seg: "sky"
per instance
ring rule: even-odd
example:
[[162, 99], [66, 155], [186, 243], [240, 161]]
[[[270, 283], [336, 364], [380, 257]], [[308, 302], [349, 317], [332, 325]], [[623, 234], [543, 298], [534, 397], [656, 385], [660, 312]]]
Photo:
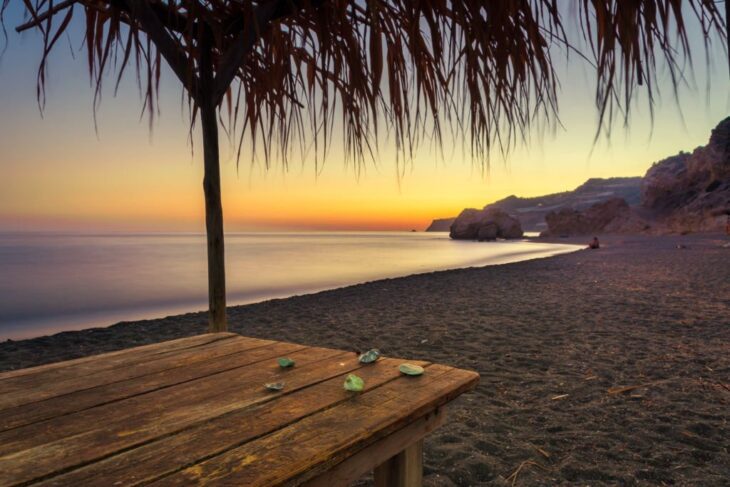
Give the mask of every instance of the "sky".
[[[378, 160], [357, 174], [335, 147], [321, 172], [294, 156], [287, 171], [275, 160], [271, 170], [245, 159], [237, 164], [234, 149], [222, 138], [221, 165], [224, 216], [227, 231], [270, 230], [422, 230], [435, 218], [455, 216], [465, 207], [480, 207], [510, 195], [535, 196], [573, 189], [591, 177], [642, 176], [653, 162], [683, 150], [688, 151], [707, 142], [711, 128], [730, 113], [730, 95], [726, 56], [718, 45], [709, 52], [709, 67], [701, 50], [697, 51], [694, 70], [684, 73], [694, 82], [680, 89], [680, 104], [675, 101], [666, 72], [659, 75], [662, 94], [658, 99], [653, 124], [641, 99], [634, 107], [629, 130], [617, 124], [610, 140], [600, 139], [594, 147], [597, 116], [593, 101], [595, 85], [588, 66], [575, 57], [557, 60], [561, 86], [559, 102], [562, 127], [533, 138], [526, 146], [519, 146], [504, 160], [494, 156], [486, 173], [469, 156], [447, 150], [455, 143], [447, 141], [445, 158], [428, 145], [421, 147], [404, 173], [399, 175], [393, 141], [381, 140]], [[175, 77], [167, 69], [163, 73], [159, 114], [150, 133], [133, 74], [125, 78], [116, 97], [107, 89], [97, 112], [98, 131], [94, 125], [93, 97], [81, 44], [81, 15], [77, 11], [68, 40], [61, 41], [53, 54], [47, 84], [47, 103], [41, 115], [36, 98], [36, 78], [42, 43], [39, 32], [15, 33], [12, 27], [22, 23], [21, 2], [11, 2], [5, 21], [8, 31], [7, 49], [0, 60], [0, 231], [86, 231], [203, 232], [204, 221], [202, 145], [199, 131], [194, 131], [192, 151], [189, 141], [187, 113], [181, 109], [181, 89]]]

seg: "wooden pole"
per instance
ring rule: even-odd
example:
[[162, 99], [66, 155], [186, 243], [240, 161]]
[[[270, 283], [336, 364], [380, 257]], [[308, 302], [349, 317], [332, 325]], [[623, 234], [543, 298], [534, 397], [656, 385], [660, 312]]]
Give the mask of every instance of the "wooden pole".
[[205, 198], [207, 242], [209, 306], [209, 332], [216, 332], [227, 331], [226, 310], [224, 236], [220, 179], [217, 120], [214, 106], [201, 107], [201, 118], [203, 134], [204, 156], [204, 179], [203, 183]]
[[211, 57], [212, 45], [210, 34], [206, 33], [201, 40], [200, 89], [197, 99], [200, 107], [204, 154], [204, 179], [203, 183], [205, 199], [208, 268], [209, 308], [209, 332], [221, 332], [227, 330], [226, 309], [224, 239], [223, 215], [221, 197], [218, 132], [215, 101], [212, 90], [213, 84], [213, 69]]

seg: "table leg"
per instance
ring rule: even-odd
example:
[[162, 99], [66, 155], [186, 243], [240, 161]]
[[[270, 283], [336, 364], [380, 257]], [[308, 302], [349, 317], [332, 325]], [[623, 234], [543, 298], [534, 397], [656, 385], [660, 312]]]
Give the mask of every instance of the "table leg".
[[423, 440], [419, 440], [386, 461], [374, 470], [375, 483], [376, 487], [421, 487], [423, 475]]
[[376, 487], [407, 486], [422, 486], [422, 462], [423, 440], [427, 434], [439, 427], [445, 422], [446, 408], [442, 406], [431, 413], [416, 420], [407, 426], [372, 444], [347, 459], [305, 482], [301, 487], [347, 487], [375, 467]]

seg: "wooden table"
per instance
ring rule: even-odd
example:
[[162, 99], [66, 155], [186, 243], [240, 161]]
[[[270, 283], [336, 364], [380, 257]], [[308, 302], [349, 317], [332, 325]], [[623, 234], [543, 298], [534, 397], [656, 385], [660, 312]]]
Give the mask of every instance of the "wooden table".
[[[477, 384], [477, 373], [424, 362], [412, 362], [426, 367], [421, 377], [406, 377], [397, 370], [402, 360], [382, 358], [374, 364], [360, 364], [356, 353], [245, 337], [225, 332], [198, 336], [0, 374], [0, 485], [184, 485], [206, 483], [222, 485], [346, 485], [374, 468], [378, 485], [420, 485], [422, 438], [444, 421], [444, 405]], [[344, 378], [352, 371], [365, 380], [365, 390], [359, 394], [343, 390]], [[297, 362], [291, 369], [281, 369], [275, 360], [285, 355]], [[280, 393], [267, 390], [263, 384], [282, 381], [287, 385]]]

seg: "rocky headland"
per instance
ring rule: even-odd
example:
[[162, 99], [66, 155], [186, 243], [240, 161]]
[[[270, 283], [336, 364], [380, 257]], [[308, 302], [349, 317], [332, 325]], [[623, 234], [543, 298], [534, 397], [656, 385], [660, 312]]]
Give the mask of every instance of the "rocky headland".
[[[485, 206], [483, 210], [498, 208], [519, 219], [522, 229], [529, 232], [539, 232], [547, 229], [545, 216], [551, 211], [567, 208], [579, 210], [584, 210], [596, 203], [604, 201], [608, 198], [622, 198], [632, 205], [640, 204], [641, 192], [641, 177], [618, 177], [616, 178], [591, 178], [575, 190], [535, 197], [520, 197], [513, 195]], [[457, 217], [435, 219], [425, 231], [449, 231]]]
[[427, 229], [424, 231], [429, 232], [446, 232], [450, 231], [450, 228], [455, 219], [456, 218], [444, 218], [440, 219], [434, 219]]
[[642, 182], [642, 207], [653, 212], [659, 223], [671, 232], [723, 230], [730, 211], [730, 116], [713, 129], [708, 145], [696, 148], [692, 153], [681, 153], [654, 164], [647, 172]]
[[723, 231], [730, 220], [730, 116], [712, 130], [708, 144], [697, 148], [691, 153], [682, 152], [653, 164], [642, 179], [640, 187], [641, 196], [639, 205], [632, 207], [624, 201], [610, 200], [596, 204], [583, 211], [564, 209], [546, 215], [547, 230], [540, 235], [549, 236], [583, 235], [595, 233], [612, 233], [617, 234], [650, 233], [656, 234]]
[[[730, 116], [722, 121], [712, 130], [708, 144], [697, 148], [690, 153], [683, 152], [654, 163], [643, 177], [592, 179], [572, 191], [531, 198], [509, 197], [486, 206], [482, 210], [466, 209], [456, 218], [435, 220], [426, 231], [449, 231], [452, 238], [490, 240], [494, 231], [486, 217], [504, 213], [512, 219], [517, 219], [522, 229], [529, 231], [540, 231], [542, 236], [570, 236], [596, 234], [634, 234], [638, 233], [659, 234], [707, 231], [724, 231], [730, 217]], [[506, 236], [498, 231], [496, 238], [520, 238]]]

